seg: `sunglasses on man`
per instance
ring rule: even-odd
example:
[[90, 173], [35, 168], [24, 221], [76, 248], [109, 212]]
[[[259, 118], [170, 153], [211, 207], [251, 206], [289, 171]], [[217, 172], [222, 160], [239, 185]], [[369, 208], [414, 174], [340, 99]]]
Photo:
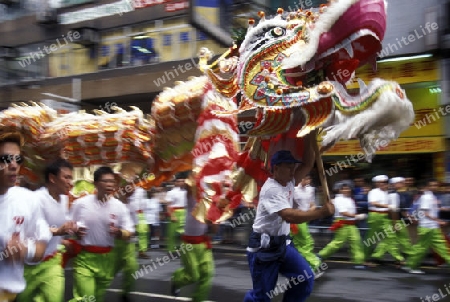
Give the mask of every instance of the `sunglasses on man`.
[[17, 164], [21, 164], [23, 163], [23, 159], [21, 155], [17, 155], [5, 154], [4, 155], [0, 155], [0, 163], [9, 164], [11, 164], [13, 161], [17, 163]]

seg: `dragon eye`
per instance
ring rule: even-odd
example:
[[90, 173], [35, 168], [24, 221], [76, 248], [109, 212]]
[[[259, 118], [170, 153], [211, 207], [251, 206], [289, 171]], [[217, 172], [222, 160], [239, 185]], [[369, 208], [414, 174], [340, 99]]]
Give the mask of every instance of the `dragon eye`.
[[276, 38], [284, 35], [285, 33], [285, 29], [284, 29], [280, 27], [277, 27], [273, 28], [270, 32], [270, 33], [272, 37], [276, 37]]

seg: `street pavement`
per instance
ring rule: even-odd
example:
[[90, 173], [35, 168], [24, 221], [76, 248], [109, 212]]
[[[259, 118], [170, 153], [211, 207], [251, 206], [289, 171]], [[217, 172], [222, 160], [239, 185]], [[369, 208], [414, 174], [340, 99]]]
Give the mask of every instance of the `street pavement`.
[[[437, 301], [441, 302], [450, 301], [450, 268], [421, 267], [427, 273], [423, 275], [412, 275], [396, 268], [389, 262], [377, 268], [365, 270], [355, 270], [350, 262], [340, 261], [338, 257], [326, 262], [325, 274], [316, 281], [314, 290], [307, 302], [373, 302], [377, 301], [396, 302], [422, 302]], [[242, 301], [247, 290], [251, 289], [252, 285], [245, 254], [243, 248], [226, 249], [214, 248], [215, 274], [209, 301], [220, 302], [235, 302]], [[170, 276], [180, 265], [180, 260], [176, 257], [168, 256], [172, 259], [166, 263], [156, 259], [168, 255], [161, 249], [149, 251], [149, 253], [154, 261], [138, 259], [141, 267], [146, 266], [148, 271], [143, 270], [143, 275], [137, 279], [135, 289], [131, 296], [132, 300], [136, 302], [150, 301], [157, 302], [180, 301], [191, 301], [189, 297], [193, 287], [189, 286], [182, 289], [180, 298], [170, 297]], [[120, 302], [121, 277], [120, 273], [113, 282], [106, 296], [106, 302]], [[66, 302], [70, 299], [72, 292], [72, 271], [70, 267], [66, 271]], [[272, 300], [276, 302], [282, 301], [281, 293]], [[288, 281], [280, 276], [278, 283], [284, 283]]]

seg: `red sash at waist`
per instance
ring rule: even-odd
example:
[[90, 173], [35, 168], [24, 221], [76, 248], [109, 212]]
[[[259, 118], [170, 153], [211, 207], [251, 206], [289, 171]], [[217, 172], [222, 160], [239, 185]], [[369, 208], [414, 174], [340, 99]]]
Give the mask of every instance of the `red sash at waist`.
[[330, 229], [331, 231], [335, 231], [341, 228], [345, 225], [356, 225], [356, 221], [354, 220], [337, 220], [331, 225]]
[[101, 254], [110, 252], [112, 249], [111, 247], [107, 247], [87, 246], [83, 246], [77, 241], [73, 239], [68, 239], [66, 245], [66, 250], [63, 254], [62, 257], [62, 267], [64, 268], [67, 264], [67, 263], [70, 259], [75, 257], [83, 250], [87, 252]]
[[170, 207], [170, 210], [174, 211], [177, 210], [182, 210], [186, 208], [184, 207]]
[[296, 224], [292, 224], [291, 222], [290, 227], [291, 233], [295, 235], [296, 234], [298, 233], [298, 225]]
[[73, 239], [68, 239], [65, 244], [66, 248], [66, 251], [63, 253], [62, 258], [62, 266], [64, 269], [67, 263], [70, 259], [75, 257], [82, 251], [82, 247], [79, 243], [79, 242]]
[[369, 212], [376, 213], [387, 214], [390, 212], [388, 211], [383, 211], [373, 210], [369, 210]]
[[91, 246], [83, 246], [82, 249], [87, 252], [91, 253], [102, 254], [109, 253], [112, 249], [112, 247], [107, 246], [109, 247]]
[[50, 254], [43, 258], [42, 262], [48, 261], [49, 260], [53, 258], [58, 254], [56, 250], [54, 253]]
[[211, 240], [209, 236], [205, 235], [198, 236], [194, 236], [182, 235], [181, 238], [184, 242], [192, 244], [198, 244], [205, 243], [208, 249], [211, 249], [212, 247]]
[[186, 208], [184, 207], [169, 207], [168, 210], [168, 214], [170, 215], [176, 211], [177, 210], [183, 210]]

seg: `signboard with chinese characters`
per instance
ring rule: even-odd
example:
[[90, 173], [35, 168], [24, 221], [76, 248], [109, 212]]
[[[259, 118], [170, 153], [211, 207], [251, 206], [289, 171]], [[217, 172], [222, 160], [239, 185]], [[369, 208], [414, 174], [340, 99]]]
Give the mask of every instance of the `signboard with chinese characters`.
[[172, 0], [133, 0], [133, 7], [137, 9], [139, 8], [143, 8], [167, 3], [172, 2]]
[[134, 8], [131, 1], [126, 0], [122, 0], [117, 2], [112, 3], [84, 9], [73, 12], [64, 13], [60, 15], [60, 24], [71, 24], [104, 17], [115, 15], [121, 15], [125, 13], [130, 12], [134, 10]]
[[143, 8], [150, 7], [162, 4], [165, 4], [165, 11], [168, 12], [173, 12], [186, 9], [189, 7], [189, 1], [187, 0], [178, 1], [170, 0], [132, 0], [134, 9], [138, 9]]
[[168, 12], [173, 12], [181, 10], [188, 9], [189, 7], [189, 1], [185, 0], [183, 1], [178, 1], [165, 4], [165, 11]]

